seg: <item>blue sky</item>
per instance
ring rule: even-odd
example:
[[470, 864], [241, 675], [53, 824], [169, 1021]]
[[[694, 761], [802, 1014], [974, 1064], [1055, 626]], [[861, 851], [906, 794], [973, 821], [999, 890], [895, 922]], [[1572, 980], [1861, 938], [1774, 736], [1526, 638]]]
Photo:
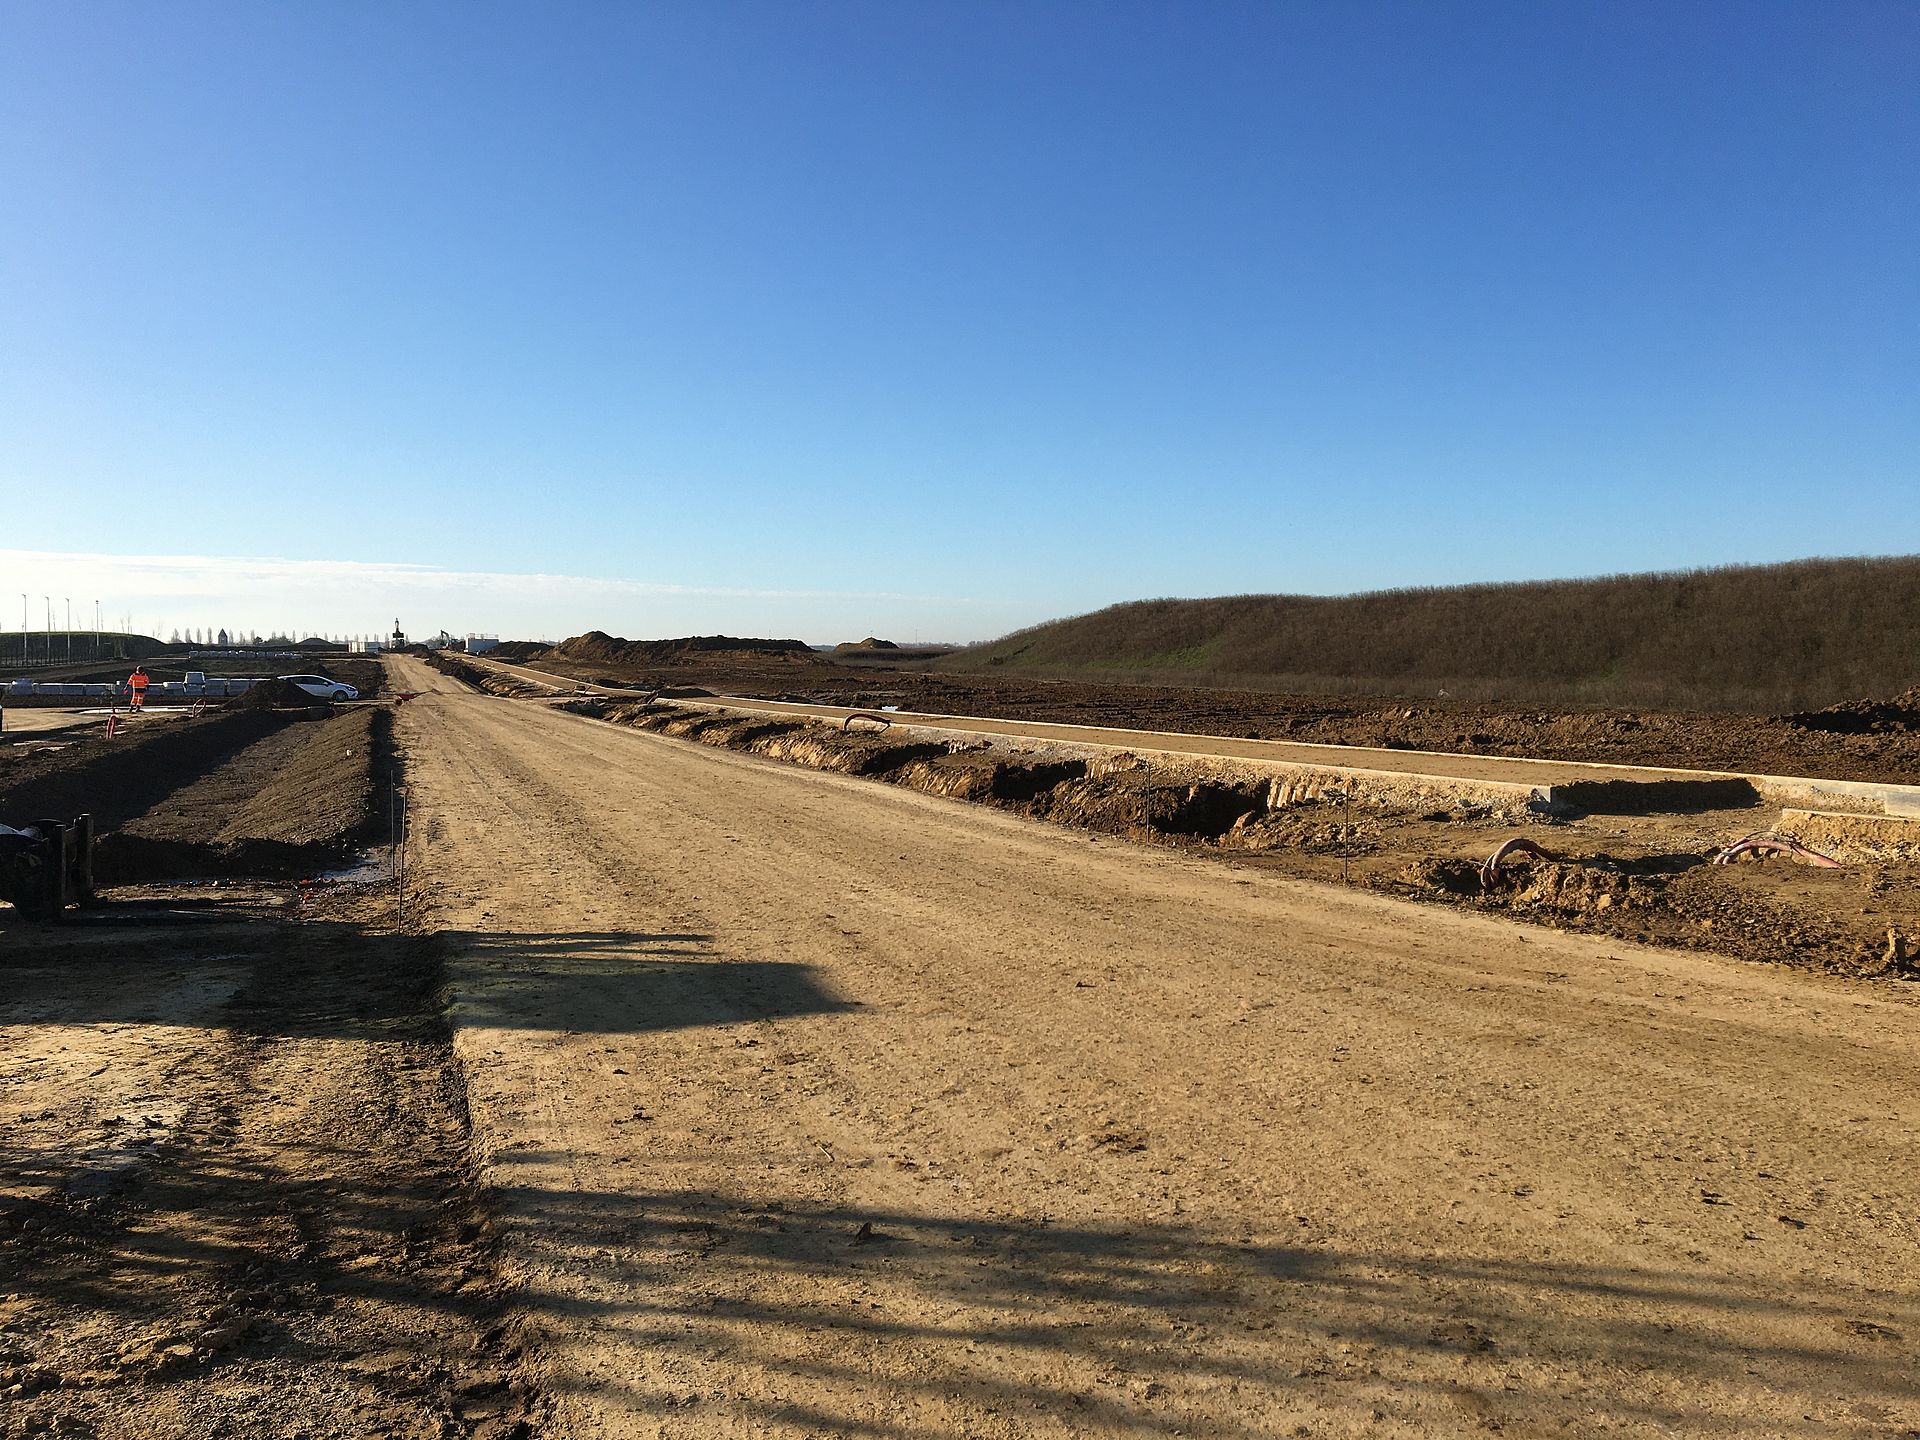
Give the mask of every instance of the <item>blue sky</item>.
[[[178, 624], [273, 624], [296, 602], [306, 629], [374, 630], [412, 599], [412, 629], [663, 634], [728, 628], [830, 641], [867, 633], [971, 638], [1141, 595], [1355, 589], [1920, 549], [1920, 8], [1910, 4], [524, 4], [132, 5], [15, 0], [0, 15], [0, 624], [19, 590], [110, 591], [103, 604]], [[106, 557], [171, 556], [170, 580]]]

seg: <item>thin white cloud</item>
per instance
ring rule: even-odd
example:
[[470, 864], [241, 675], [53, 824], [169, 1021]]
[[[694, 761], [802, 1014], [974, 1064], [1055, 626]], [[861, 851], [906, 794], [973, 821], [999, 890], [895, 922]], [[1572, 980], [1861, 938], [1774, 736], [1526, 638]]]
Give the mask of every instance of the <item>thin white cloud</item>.
[[[960, 627], [972, 632], [982, 615], [972, 599], [897, 593], [693, 585], [603, 577], [456, 570], [416, 563], [185, 555], [127, 555], [0, 548], [0, 628], [13, 629], [19, 618], [8, 603], [24, 591], [27, 624], [36, 630], [46, 623], [46, 596], [52, 596], [53, 625], [64, 627], [69, 596], [76, 627], [92, 625], [96, 600], [109, 627], [128, 619], [135, 630], [236, 627], [267, 632], [291, 628], [326, 633], [382, 633], [398, 616], [410, 630], [429, 634], [440, 628], [553, 638], [595, 627], [653, 636], [718, 630], [834, 639], [887, 626], [949, 636]], [[951, 617], [965, 615], [974, 623], [957, 627]]]
[[557, 574], [461, 571], [413, 563], [176, 555], [133, 556], [83, 552], [36, 551], [0, 548], [0, 576], [59, 582], [69, 588], [81, 576], [109, 582], [111, 588], [155, 595], [194, 595], [242, 586], [344, 589], [365, 586], [438, 590], [484, 587], [525, 594], [574, 593], [584, 587], [596, 593], [644, 596], [697, 596], [764, 599], [808, 599], [903, 600], [966, 604], [967, 599], [888, 592], [703, 586]]

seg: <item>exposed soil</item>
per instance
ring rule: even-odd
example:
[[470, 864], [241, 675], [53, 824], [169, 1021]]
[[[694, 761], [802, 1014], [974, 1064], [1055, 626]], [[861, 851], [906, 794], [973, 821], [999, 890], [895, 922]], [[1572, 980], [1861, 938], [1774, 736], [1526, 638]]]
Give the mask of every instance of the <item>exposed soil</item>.
[[[512, 1310], [499, 1282], [493, 1216], [470, 1169], [466, 1092], [441, 1011], [442, 958], [432, 938], [406, 933], [394, 885], [267, 884], [259, 876], [309, 870], [381, 835], [393, 759], [387, 710], [362, 706], [320, 722], [256, 710], [134, 725], [123, 738], [21, 757], [0, 774], [0, 816], [92, 813], [104, 828], [95, 861], [102, 899], [51, 924], [30, 924], [1, 904], [0, 1089], [10, 1108], [0, 1151], [0, 1436], [324, 1440], [520, 1437], [535, 1394], [521, 1377]], [[171, 886], [129, 886], [129, 879], [185, 874], [226, 878]]]
[[289, 722], [279, 716], [256, 712], [128, 720], [114, 739], [105, 739], [103, 723], [82, 734], [62, 736], [63, 749], [0, 750], [0, 823], [19, 825], [38, 818], [68, 819], [83, 812], [93, 814], [98, 832], [105, 833], [152, 809], [171, 794], [224, 764], [233, 754], [270, 735]]
[[[1816, 872], [1781, 860], [1709, 867], [1707, 853], [1765, 818], [1708, 793], [1688, 815], [1592, 815], [1563, 824], [1471, 806], [1423, 814], [1334, 802], [1267, 782], [809, 723], [578, 699], [485, 700], [403, 658], [402, 738], [419, 814], [406, 884], [122, 886], [63, 926], [28, 926], [0, 905], [0, 1096], [0, 1434], [294, 1440], [924, 1435], [1589, 1433], [1601, 1413], [1623, 1434], [1901, 1434], [1920, 1425], [1911, 1381], [1920, 1317], [1902, 1277], [1913, 1248], [1914, 986], [1853, 981], [1631, 945], [1635, 937], [1862, 975], [1876, 969], [1845, 947], [1920, 918], [1917, 872], [1897, 856]], [[389, 764], [385, 712], [363, 707], [322, 722], [242, 711], [0, 762], [0, 813], [119, 815], [107, 845], [262, 867], [274, 843], [323, 848], [371, 832]], [[1483, 888], [1476, 864], [1516, 833], [1546, 847]], [[1492, 923], [1498, 913], [1592, 936]]]
[[242, 886], [217, 892], [121, 891], [85, 922], [29, 927], [0, 906], [7, 984], [0, 1009], [0, 1082], [10, 1110], [0, 1153], [0, 1433], [116, 1440], [510, 1436], [526, 1403], [496, 1279], [490, 1216], [468, 1169], [466, 1096], [437, 1004], [438, 960], [430, 944], [391, 931], [391, 896], [300, 895]]
[[[1744, 786], [1665, 797], [1662, 813], [1632, 814], [1592, 785], [1587, 815], [1553, 821], [1522, 805], [1506, 811], [1465, 804], [1436, 811], [1292, 792], [1263, 776], [1205, 776], [1152, 768], [1129, 754], [1091, 762], [962, 742], [929, 742], [818, 723], [637, 703], [574, 699], [563, 703], [568, 710], [619, 724], [826, 770], [873, 777], [923, 792], [992, 805], [1073, 827], [1190, 847], [1246, 865], [1502, 913], [1542, 925], [1860, 976], [1920, 978], [1920, 854], [1862, 847], [1842, 870], [1817, 870], [1780, 857], [1720, 867], [1709, 863], [1720, 848], [1771, 823]], [[1513, 834], [1530, 835], [1552, 851], [1554, 860], [1516, 859], [1484, 890], [1477, 867]]]
[[1844, 734], [1904, 734], [1920, 730], [1920, 686], [1916, 686], [1889, 701], [1862, 700], [1835, 705], [1816, 711], [1786, 716], [1788, 723], [1802, 729]]
[[310, 874], [345, 862], [384, 829], [383, 801], [392, 780], [391, 715], [383, 709], [359, 707], [322, 721], [289, 724], [233, 755], [223, 765], [170, 795], [166, 802], [102, 838], [98, 847], [97, 876], [107, 882], [241, 874], [278, 876]]
[[299, 686], [277, 677], [252, 686], [243, 693], [224, 700], [219, 707], [223, 710], [241, 710], [310, 709], [327, 706], [329, 702], [318, 698]]
[[1425, 698], [1388, 701], [1227, 690], [1026, 679], [861, 667], [819, 657], [800, 670], [784, 662], [769, 666], [744, 656], [683, 656], [670, 665], [584, 663], [550, 652], [525, 663], [575, 678], [653, 690], [668, 686], [694, 686], [725, 694], [872, 708], [885, 705], [926, 712], [1324, 743], [1668, 767], [1920, 783], [1920, 729], [1879, 730], [1809, 725], [1806, 718], [1498, 705]]
[[[518, 1283], [528, 1349], [549, 1378], [535, 1433], [597, 1440], [967, 1436], [1049, 1440], [1094, 1436], [1811, 1435], [1865, 1439], [1920, 1429], [1913, 1268], [1920, 991], [1508, 923], [1500, 917], [1262, 871], [1256, 852], [1125, 842], [981, 806], [457, 690], [450, 679], [397, 660], [419, 698], [399, 713], [422, 838], [408, 901], [444, 939], [455, 1048], [467, 1065], [476, 1160], [499, 1195], [503, 1266]], [[904, 760], [969, 788], [1062, 797], [1098, 774], [939, 756]], [[1198, 822], [1244, 803], [1226, 786], [1153, 803]], [[1551, 848], [1628, 853], [1606, 831], [1530, 830]], [[1247, 824], [1345, 827], [1341, 808], [1309, 803]], [[860, 739], [832, 763], [859, 770], [902, 736]], [[799, 755], [818, 737], [762, 729], [759, 740]], [[1507, 827], [1463, 831], [1482, 860]], [[1791, 870], [1729, 866], [1729, 884]]]

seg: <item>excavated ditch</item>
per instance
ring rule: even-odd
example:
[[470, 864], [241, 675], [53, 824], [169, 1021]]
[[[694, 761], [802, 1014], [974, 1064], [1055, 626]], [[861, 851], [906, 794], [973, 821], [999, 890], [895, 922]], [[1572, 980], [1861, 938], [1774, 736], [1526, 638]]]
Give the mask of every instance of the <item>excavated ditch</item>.
[[885, 732], [839, 730], [823, 723], [681, 709], [597, 699], [564, 702], [569, 711], [619, 724], [817, 769], [873, 778], [940, 796], [996, 806], [1079, 827], [1114, 833], [1142, 831], [1216, 842], [1233, 835], [1255, 849], [1252, 822], [1267, 817], [1272, 787], [1265, 781], [1238, 784], [1154, 776], [1151, 765], [1128, 753], [1097, 761], [1008, 754], [985, 745], [897, 738]]

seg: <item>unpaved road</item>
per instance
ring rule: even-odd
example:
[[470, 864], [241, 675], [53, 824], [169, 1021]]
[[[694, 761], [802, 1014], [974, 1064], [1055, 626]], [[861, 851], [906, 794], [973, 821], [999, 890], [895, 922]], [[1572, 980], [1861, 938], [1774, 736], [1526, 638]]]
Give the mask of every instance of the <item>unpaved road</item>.
[[550, 1406], [539, 1433], [568, 1437], [1601, 1434], [1903, 1436], [1919, 1428], [1920, 1012], [1903, 991], [1557, 934], [1196, 861], [882, 786], [602, 725], [535, 704], [476, 696], [403, 657], [396, 688], [430, 691], [399, 716], [414, 788], [413, 925], [439, 933], [483, 1176], [500, 1194], [508, 1266]]
[[436, 974], [425, 944], [388, 931], [392, 899], [239, 886], [148, 900], [128, 890], [66, 926], [32, 926], [0, 906], [0, 1115], [0, 1435], [113, 1440], [504, 1440], [518, 1405], [490, 1291], [495, 1266], [467, 1172], [463, 1098], [432, 1000]]

